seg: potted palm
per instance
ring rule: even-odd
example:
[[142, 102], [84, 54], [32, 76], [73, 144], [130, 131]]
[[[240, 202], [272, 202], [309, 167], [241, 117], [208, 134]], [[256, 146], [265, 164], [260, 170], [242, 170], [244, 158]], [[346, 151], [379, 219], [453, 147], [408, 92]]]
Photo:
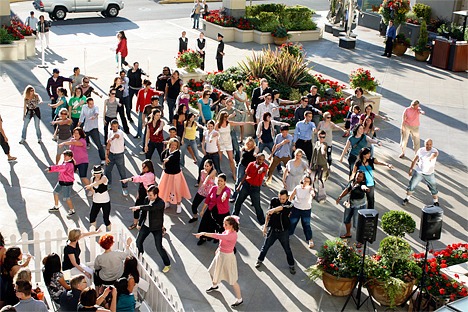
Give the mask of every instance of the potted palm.
[[281, 46], [282, 44], [286, 43], [288, 39], [290, 36], [288, 33], [287, 29], [283, 26], [282, 25], [278, 25], [271, 33], [274, 38], [273, 38], [275, 45]]
[[390, 235], [382, 240], [377, 253], [371, 256], [366, 256], [366, 264], [365, 268], [367, 279], [366, 285], [372, 297], [382, 305], [393, 307], [400, 305], [406, 300], [411, 293], [414, 286], [421, 276], [422, 271], [413, 255], [411, 247], [407, 241], [403, 238], [405, 234], [414, 232], [416, 224], [410, 215], [402, 211], [391, 211], [384, 214], [382, 218], [382, 228], [386, 233]]
[[395, 42], [394, 42], [392, 51], [394, 55], [400, 56], [404, 55], [408, 47], [410, 47], [410, 39], [406, 37], [403, 33], [401, 33], [396, 36]]
[[425, 20], [422, 20], [419, 38], [417, 44], [411, 49], [414, 51], [416, 60], [421, 61], [426, 61], [431, 53], [431, 49], [428, 43], [428, 38], [427, 25]]
[[354, 288], [357, 282], [357, 277], [359, 273], [360, 260], [360, 256], [353, 247], [347, 245], [343, 240], [337, 238], [332, 240], [328, 240], [322, 245], [320, 250], [317, 255], [318, 259], [316, 264], [308, 268], [306, 272], [311, 280], [322, 279], [326, 290], [333, 296], [346, 296], [350, 294]]

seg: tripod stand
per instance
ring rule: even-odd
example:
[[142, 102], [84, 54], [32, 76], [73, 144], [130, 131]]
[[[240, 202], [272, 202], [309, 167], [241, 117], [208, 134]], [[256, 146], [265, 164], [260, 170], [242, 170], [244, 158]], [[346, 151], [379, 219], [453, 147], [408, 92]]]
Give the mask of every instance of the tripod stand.
[[429, 248], [429, 240], [426, 241], [425, 251], [425, 255], [423, 265], [423, 269], [420, 282], [416, 289], [415, 289], [405, 301], [405, 303], [410, 299], [411, 299], [416, 292], [416, 291], [420, 290], [420, 294], [417, 297], [417, 311], [421, 311], [421, 305], [422, 301], [423, 293], [428, 294], [427, 286], [425, 284], [426, 270], [427, 260]]
[[353, 290], [348, 296], [344, 305], [341, 311], [342, 312], [344, 311], [350, 299], [352, 298], [355, 303], [358, 310], [359, 310], [369, 298], [371, 302], [373, 307], [373, 311], [377, 312], [374, 302], [371, 297], [372, 296], [368, 296], [365, 300], [361, 302], [362, 288], [363, 284], [365, 280], [364, 272], [365, 260], [366, 250], [367, 244], [367, 240], [365, 240], [364, 243], [363, 252], [360, 267], [360, 271], [358, 279], [358, 286], [356, 294], [356, 299], [353, 294], [354, 292], [354, 288]]

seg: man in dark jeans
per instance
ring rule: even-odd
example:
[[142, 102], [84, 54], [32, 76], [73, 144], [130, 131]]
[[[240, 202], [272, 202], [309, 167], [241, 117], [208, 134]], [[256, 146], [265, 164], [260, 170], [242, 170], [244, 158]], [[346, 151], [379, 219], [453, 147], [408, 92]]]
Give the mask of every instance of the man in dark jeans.
[[94, 105], [94, 101], [93, 98], [87, 98], [87, 105], [83, 105], [78, 125], [78, 127], [82, 127], [85, 132], [86, 136], [87, 143], [88, 149], [90, 143], [89, 138], [91, 138], [96, 146], [98, 150], [99, 156], [101, 160], [101, 165], [105, 165], [105, 152], [101, 141], [99, 132], [98, 127], [98, 121], [99, 111], [98, 107]]
[[262, 247], [261, 246], [261, 251], [255, 266], [257, 269], [261, 266], [270, 247], [278, 240], [279, 240], [286, 254], [290, 272], [292, 274], [296, 274], [294, 258], [290, 247], [289, 238], [289, 233], [290, 221], [289, 216], [293, 207], [292, 203], [287, 199], [289, 198], [287, 190], [284, 189], [279, 192], [279, 197], [271, 199], [270, 208], [267, 212], [267, 220], [263, 229], [263, 234], [266, 238]]
[[[51, 102], [51, 104], [56, 104], [57, 102], [58, 95], [57, 94], [57, 90], [59, 87], [63, 87], [63, 82], [68, 82], [72, 83], [75, 81], [72, 79], [63, 77], [58, 74], [60, 73], [59, 69], [55, 68], [52, 75], [48, 80], [47, 83], [46, 90]], [[55, 114], [55, 108], [51, 108], [51, 120], [54, 120]]]
[[259, 224], [262, 225], [265, 223], [265, 218], [264, 214], [260, 205], [260, 189], [262, 185], [265, 176], [268, 170], [268, 166], [265, 162], [265, 156], [263, 153], [259, 153], [256, 157], [256, 161], [249, 163], [246, 169], [245, 174], [238, 187], [237, 190], [239, 194], [235, 203], [235, 209], [233, 213], [235, 215], [239, 215], [241, 207], [246, 198], [250, 195], [251, 201], [253, 206], [254, 206]]
[[127, 76], [129, 80], [128, 84], [129, 90], [129, 96], [127, 104], [127, 119], [128, 117], [130, 123], [133, 123], [133, 121], [129, 115], [129, 110], [130, 112], [132, 108], [133, 96], [137, 96], [138, 92], [142, 87], [142, 75], [147, 76], [145, 77], [149, 78], [149, 74], [148, 76], [140, 67], [139, 69], [139, 63], [135, 62], [131, 68], [127, 73]]
[[[257, 110], [258, 105], [263, 102], [264, 102], [263, 95], [267, 94], [268, 93], [272, 94], [272, 89], [268, 86], [268, 82], [266, 78], [262, 78], [260, 81], [260, 86], [254, 89], [252, 93], [251, 101], [251, 105], [250, 107], [253, 111], [254, 121], [256, 121], [255, 118]], [[256, 123], [254, 127], [255, 128], [254, 135], [254, 139], [256, 136], [256, 129], [257, 125]]]
[[108, 179], [109, 190], [112, 183], [112, 172], [114, 165], [117, 166], [121, 179], [122, 191], [123, 196], [128, 196], [128, 185], [125, 181], [126, 179], [125, 156], [125, 144], [124, 135], [123, 131], [119, 129], [119, 122], [115, 119], [110, 122], [111, 131], [108, 134], [107, 140], [106, 155], [106, 164], [105, 175]]
[[147, 194], [149, 194], [145, 200], [146, 205], [131, 207], [133, 211], [140, 209], [142, 212], [140, 216], [137, 228], [139, 231], [136, 241], [139, 255], [144, 253], [144, 249], [143, 242], [151, 232], [155, 240], [155, 245], [158, 252], [162, 258], [164, 265], [162, 272], [166, 273], [171, 269], [170, 260], [165, 249], [162, 245], [162, 241], [163, 231], [165, 231], [163, 224], [164, 218], [165, 202], [158, 196], [159, 192], [159, 188], [153, 185], [148, 188]]

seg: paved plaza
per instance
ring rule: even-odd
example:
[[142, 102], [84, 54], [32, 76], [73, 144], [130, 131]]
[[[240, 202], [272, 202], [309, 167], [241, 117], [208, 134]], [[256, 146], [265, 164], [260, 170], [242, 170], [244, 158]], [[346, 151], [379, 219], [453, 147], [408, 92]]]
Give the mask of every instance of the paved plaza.
[[[186, 29], [192, 48], [199, 31], [192, 30], [190, 18], [160, 19], [155, 16], [155, 20], [132, 21], [121, 17], [115, 22], [81, 24], [61, 22], [52, 28], [50, 50], [46, 52], [47, 69], [39, 68], [41, 62], [38, 57], [24, 61], [0, 63], [0, 112], [13, 155], [18, 157], [17, 163], [6, 163], [6, 156], [0, 163], [0, 231], [7, 238], [12, 234], [43, 232], [53, 229], [87, 228], [90, 202], [78, 182], [74, 186], [73, 201], [78, 215], [67, 220], [65, 208], [58, 214], [49, 214], [47, 210], [53, 206], [52, 190], [57, 180], [57, 175], [44, 173], [44, 169], [55, 160], [56, 143], [52, 141], [49, 108], [42, 105], [43, 117], [41, 126], [44, 144], [37, 144], [34, 127], [30, 123], [26, 145], [19, 145], [22, 125], [22, 93], [26, 85], [32, 84], [47, 103], [45, 85], [54, 68], [59, 68], [63, 76], [71, 76], [73, 67], [79, 66], [83, 73], [100, 78], [92, 83], [99, 93], [106, 93], [115, 76], [115, 33], [123, 28], [128, 38], [129, 62], [139, 61], [142, 68], [148, 72], [153, 83], [164, 65], [174, 68], [180, 33]], [[414, 99], [419, 99], [426, 115], [421, 118], [421, 139], [431, 138], [440, 153], [436, 170], [441, 206], [444, 210], [442, 239], [433, 242], [431, 247], [437, 249], [451, 243], [468, 241], [467, 202], [467, 136], [468, 76], [466, 72], [458, 73], [442, 70], [417, 61], [410, 55], [388, 58], [382, 57], [383, 39], [373, 30], [357, 27], [358, 40], [355, 51], [338, 48], [338, 39], [327, 32], [320, 41], [303, 43], [312, 71], [348, 84], [348, 74], [359, 66], [370, 70], [381, 84], [376, 91], [382, 95], [381, 114], [388, 117], [388, 121], [377, 121], [382, 147], [376, 148], [375, 157], [393, 165], [396, 170], [376, 169], [376, 207], [380, 215], [390, 210], [405, 210], [415, 218], [418, 230], [407, 238], [416, 251], [422, 251], [424, 247], [418, 236], [421, 208], [431, 203], [431, 195], [422, 182], [405, 208], [400, 205], [409, 178], [407, 173], [413, 153], [410, 147], [405, 159], [398, 159], [401, 117], [403, 110]], [[318, 248], [327, 239], [336, 237], [345, 230], [342, 223], [343, 207], [334, 204], [347, 180], [347, 164], [337, 162], [346, 140], [335, 134], [333, 169], [327, 184], [328, 201], [323, 204], [313, 203], [312, 229], [316, 248], [311, 250], [307, 247], [300, 225], [291, 241], [291, 247], [297, 263], [297, 275], [290, 275], [284, 252], [278, 242], [272, 247], [261, 269], [254, 268], [263, 240], [253, 209], [248, 199], [241, 212], [241, 227], [237, 248], [239, 278], [244, 304], [238, 308], [243, 311], [340, 311], [345, 298], [330, 297], [319, 282], [310, 282], [303, 270], [315, 263]], [[188, 224], [191, 215], [190, 202], [184, 201], [182, 214], [175, 214], [175, 207], [166, 210], [165, 225], [169, 232], [162, 241], [172, 261], [172, 270], [161, 277], [170, 294], [179, 299], [186, 311], [227, 311], [235, 300], [230, 286], [222, 285], [219, 292], [205, 293], [211, 282], [207, 270], [216, 248], [211, 242], [198, 247], [192, 233], [197, 231], [198, 223]], [[121, 195], [120, 187], [114, 182], [111, 193], [112, 199], [111, 219], [114, 229], [126, 227], [132, 221], [132, 212], [127, 208], [134, 204], [137, 186], [129, 183], [130, 196], [126, 198]], [[226, 43], [225, 68], [236, 64], [246, 56], [265, 47], [254, 43]], [[127, 152], [125, 161], [129, 174], [138, 174], [143, 156], [138, 154], [140, 141], [133, 138], [137, 128], [131, 128], [131, 136], [126, 137]], [[266, 210], [270, 198], [279, 191], [280, 181], [276, 175], [271, 187], [262, 187], [262, 206]], [[196, 169], [192, 162], [186, 162], [184, 173], [194, 197], [196, 191]], [[207, 71], [215, 70], [216, 41], [207, 39]], [[147, 253], [153, 257], [155, 270], [163, 269], [151, 237], [146, 241]], [[13, 3], [12, 10], [24, 18], [31, 8], [29, 3]], [[370, 252], [375, 251], [384, 235], [379, 227], [377, 241], [370, 245]], [[321, 28], [327, 12], [317, 11], [317, 19]], [[91, 160], [99, 161], [94, 145], [89, 151]], [[222, 161], [223, 171], [229, 172], [227, 158]], [[103, 100], [94, 97], [102, 112]], [[369, 302], [361, 310], [372, 310]], [[160, 176], [161, 168], [158, 164], [155, 175]], [[346, 311], [355, 311], [351, 302]], [[114, 169], [114, 181], [119, 177]], [[158, 163], [159, 159], [155, 155], [153, 162]], [[232, 178], [228, 184], [233, 187]]]

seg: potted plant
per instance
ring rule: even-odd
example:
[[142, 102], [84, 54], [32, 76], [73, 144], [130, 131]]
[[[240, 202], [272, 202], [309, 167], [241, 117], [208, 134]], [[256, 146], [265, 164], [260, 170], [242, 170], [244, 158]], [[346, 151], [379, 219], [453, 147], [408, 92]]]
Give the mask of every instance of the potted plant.
[[401, 33], [397, 35], [393, 45], [393, 49], [392, 51], [394, 55], [400, 56], [404, 55], [408, 47], [410, 47], [410, 39], [406, 37], [403, 33]]
[[428, 43], [428, 38], [427, 25], [425, 21], [426, 20], [422, 20], [419, 38], [417, 44], [411, 49], [414, 51], [416, 60], [421, 61], [426, 61], [428, 58], [430, 54], [431, 50], [431, 48]]
[[350, 79], [350, 84], [351, 88], [356, 89], [354, 88], [360, 87], [365, 91], [376, 91], [376, 89], [378, 85], [378, 81], [377, 81], [374, 76], [373, 78], [369, 70], [364, 70], [363, 68], [359, 68], [353, 71], [352, 71], [349, 77]]
[[0, 27], [0, 61], [10, 60], [14, 61], [18, 60], [17, 44], [13, 43], [14, 39], [13, 36], [8, 32], [6, 28], [2, 27]]
[[283, 26], [282, 25], [278, 25], [271, 33], [271, 34], [274, 38], [274, 41], [275, 45], [279, 45], [280, 46], [286, 42], [290, 36], [288, 33], [287, 29]]
[[338, 238], [331, 240], [327, 240], [321, 248], [317, 255], [318, 259], [316, 264], [308, 268], [306, 271], [310, 279], [315, 280], [321, 278], [323, 281], [325, 287], [330, 294], [336, 296], [346, 296], [350, 294], [354, 288], [357, 282], [357, 277], [359, 273], [360, 263], [360, 256], [353, 247], [347, 245], [343, 240]]
[[406, 13], [410, 11], [410, 4], [409, 0], [384, 0], [381, 5], [379, 9], [379, 13], [382, 17], [384, 24], [387, 25], [390, 20], [393, 20], [395, 25], [399, 25], [405, 22], [406, 18]]
[[372, 297], [382, 305], [394, 307], [403, 303], [411, 293], [414, 286], [420, 278], [422, 271], [412, 254], [411, 246], [403, 238], [405, 234], [414, 232], [416, 224], [412, 218], [408, 213], [401, 211], [391, 211], [384, 214], [381, 222], [383, 230], [390, 235], [381, 241], [378, 251], [375, 255], [366, 257], [366, 264], [365, 268], [367, 279], [366, 284]]
[[199, 53], [191, 49], [190, 49], [188, 50], [187, 50], [182, 53], [179, 52], [177, 57], [176, 60], [176, 65], [178, 68], [182, 68], [186, 70], [188, 72], [194, 72], [196, 68], [200, 67], [202, 62], [202, 58], [200, 57]]

